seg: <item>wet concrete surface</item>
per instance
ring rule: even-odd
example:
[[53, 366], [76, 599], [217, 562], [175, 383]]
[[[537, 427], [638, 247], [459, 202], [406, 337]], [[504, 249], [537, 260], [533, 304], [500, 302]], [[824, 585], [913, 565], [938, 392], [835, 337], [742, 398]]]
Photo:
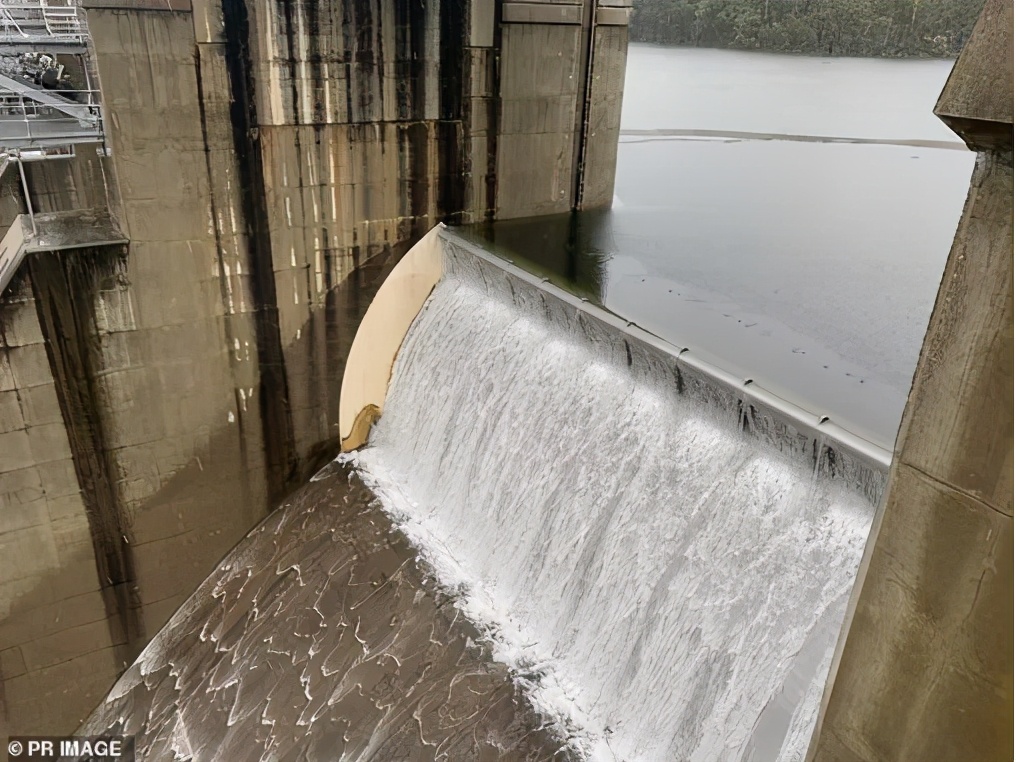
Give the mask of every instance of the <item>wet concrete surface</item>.
[[138, 760], [315, 760], [319, 759], [400, 760], [538, 760], [575, 758], [571, 749], [544, 727], [544, 721], [526, 703], [503, 665], [493, 662], [474, 629], [461, 616], [452, 597], [438, 589], [404, 537], [376, 505], [372, 494], [347, 467], [332, 463], [241, 541], [172, 618], [84, 725], [81, 733], [116, 732], [135, 735]]
[[[237, 373], [223, 377], [232, 344], [222, 344], [218, 324], [189, 326], [143, 331], [112, 330], [123, 315], [138, 315], [159, 295], [123, 273], [117, 252], [83, 251], [33, 255], [30, 264], [48, 275], [34, 285], [25, 266], [0, 306], [0, 505], [4, 507], [0, 548], [7, 560], [0, 581], [0, 735], [68, 733], [78, 727], [149, 640], [244, 535], [275, 507], [261, 440], [281, 433], [263, 425], [258, 409], [259, 385], [242, 371], [257, 364], [256, 352], [236, 350]], [[372, 296], [401, 253], [400, 249], [373, 257], [332, 289], [286, 347], [289, 396], [299, 460], [281, 487], [288, 496], [337, 454], [338, 389], [349, 347]], [[43, 328], [60, 339], [52, 368]], [[70, 329], [96, 323], [101, 331]]]

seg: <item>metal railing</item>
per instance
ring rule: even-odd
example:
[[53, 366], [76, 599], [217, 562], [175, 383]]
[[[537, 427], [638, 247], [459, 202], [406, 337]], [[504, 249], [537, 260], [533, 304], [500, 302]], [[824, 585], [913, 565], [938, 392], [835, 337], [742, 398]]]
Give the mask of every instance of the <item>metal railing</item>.
[[0, 88], [0, 150], [52, 147], [102, 141], [103, 135], [99, 94], [97, 90], [60, 91], [55, 93], [44, 91], [43, 97], [23, 94]]
[[[0, 174], [16, 165], [21, 187], [21, 199], [28, 213], [17, 216], [0, 241], [0, 295], [7, 288], [26, 253], [36, 250], [53, 250], [127, 242], [106, 211], [82, 210], [36, 213], [24, 163], [74, 158], [77, 144], [104, 142], [101, 102], [84, 14], [74, 0], [0, 0]], [[99, 154], [109, 155], [103, 144]]]
[[88, 37], [83, 15], [73, 0], [0, 0], [0, 45], [17, 47], [72, 48], [86, 46]]
[[102, 116], [94, 69], [89, 52], [89, 37], [83, 11], [78, 6], [78, 0], [0, 0], [0, 50], [4, 55], [0, 62], [0, 150], [47, 149], [103, 140]]

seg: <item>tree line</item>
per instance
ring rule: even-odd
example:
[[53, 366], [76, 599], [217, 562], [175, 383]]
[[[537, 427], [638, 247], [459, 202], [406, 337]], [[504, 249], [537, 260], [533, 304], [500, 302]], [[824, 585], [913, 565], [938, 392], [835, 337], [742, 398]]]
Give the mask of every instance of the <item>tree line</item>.
[[704, 47], [723, 47], [838, 56], [926, 57], [947, 57], [957, 55], [969, 34], [985, 0], [635, 0], [630, 30], [633, 41]]

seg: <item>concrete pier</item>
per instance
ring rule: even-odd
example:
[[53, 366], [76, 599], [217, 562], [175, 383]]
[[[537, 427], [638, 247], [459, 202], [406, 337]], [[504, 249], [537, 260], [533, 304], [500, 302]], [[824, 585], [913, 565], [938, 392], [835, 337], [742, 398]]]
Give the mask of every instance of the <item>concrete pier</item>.
[[851, 618], [840, 647], [810, 758], [818, 762], [1011, 761], [1013, 753], [1013, 92], [1013, 5], [1006, 0], [989, 0], [939, 100], [935, 112], [979, 154], [970, 191], [940, 287], [896, 445], [887, 492], [861, 570]]

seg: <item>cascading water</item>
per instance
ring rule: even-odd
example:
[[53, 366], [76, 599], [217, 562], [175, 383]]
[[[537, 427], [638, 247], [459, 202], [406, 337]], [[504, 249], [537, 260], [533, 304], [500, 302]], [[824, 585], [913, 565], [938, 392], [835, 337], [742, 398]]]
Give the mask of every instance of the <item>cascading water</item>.
[[383, 417], [356, 461], [443, 583], [461, 591], [461, 609], [488, 633], [497, 657], [511, 665], [536, 706], [560, 722], [578, 748], [594, 759], [660, 760], [803, 760], [838, 633], [871, 521], [879, 481], [841, 467], [839, 478], [767, 443], [778, 434], [743, 431], [736, 398], [681, 377], [672, 359], [604, 328], [602, 324], [449, 244], [444, 276], [407, 336], [394, 370]]

